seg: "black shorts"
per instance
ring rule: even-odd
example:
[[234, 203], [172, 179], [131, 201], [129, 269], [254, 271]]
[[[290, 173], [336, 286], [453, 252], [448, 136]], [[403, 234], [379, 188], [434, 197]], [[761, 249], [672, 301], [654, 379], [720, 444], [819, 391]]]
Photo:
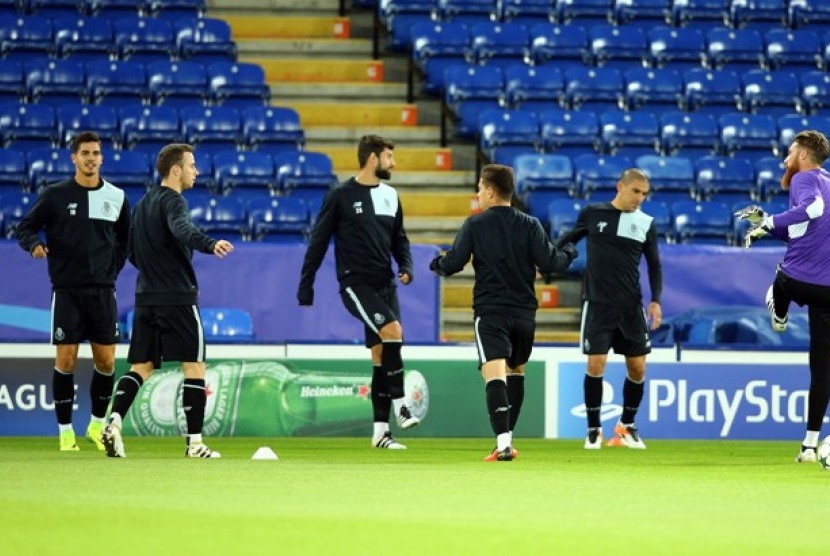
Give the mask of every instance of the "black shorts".
[[643, 356], [651, 352], [651, 342], [643, 308], [638, 306], [621, 308], [614, 306], [585, 302], [583, 306], [582, 323], [580, 333], [580, 337], [583, 353], [589, 355], [607, 354], [612, 347], [614, 352], [629, 357]]
[[128, 362], [133, 363], [153, 362], [154, 368], [160, 368], [162, 361], [205, 362], [205, 349], [204, 332], [198, 306], [194, 305], [186, 306], [136, 306], [134, 314], [133, 329], [128, 356]]
[[400, 311], [395, 286], [391, 285], [383, 288], [376, 288], [366, 285], [355, 285], [344, 288], [340, 293], [343, 303], [349, 313], [364, 323], [365, 346], [369, 348], [380, 343], [379, 329], [391, 322], [400, 321]]
[[75, 345], [87, 340], [97, 344], [110, 345], [117, 343], [120, 338], [115, 290], [110, 287], [105, 288], [78, 288], [57, 290], [53, 291], [51, 313], [51, 324], [52, 344], [57, 345]]
[[480, 366], [489, 361], [501, 359], [506, 359], [507, 366], [512, 369], [527, 363], [531, 354], [535, 336], [535, 321], [530, 319], [524, 319], [513, 316], [500, 314], [485, 314], [487, 315], [476, 316], [474, 322], [474, 331]]

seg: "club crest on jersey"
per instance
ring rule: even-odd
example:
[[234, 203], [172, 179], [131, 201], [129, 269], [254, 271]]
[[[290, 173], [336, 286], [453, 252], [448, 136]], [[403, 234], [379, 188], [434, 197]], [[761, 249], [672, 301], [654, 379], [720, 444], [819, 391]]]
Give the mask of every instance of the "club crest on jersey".
[[114, 211], [114, 208], [110, 202], [106, 201], [104, 201], [102, 207], [102, 211], [103, 215], [108, 217], [112, 215]]
[[69, 203], [67, 206], [67, 211], [68, 209], [70, 215], [72, 216], [76, 215], [77, 209], [77, 203]]
[[65, 336], [65, 334], [61, 327], [59, 327], [55, 329], [54, 334], [54, 338], [56, 341], [60, 341], [64, 340]]
[[358, 201], [353, 203], [353, 207], [355, 212], [355, 214], [362, 214], [363, 210], [362, 205], [362, 201]]
[[605, 221], [601, 221], [597, 223], [597, 227], [600, 233], [602, 233], [607, 226], [609, 224]]

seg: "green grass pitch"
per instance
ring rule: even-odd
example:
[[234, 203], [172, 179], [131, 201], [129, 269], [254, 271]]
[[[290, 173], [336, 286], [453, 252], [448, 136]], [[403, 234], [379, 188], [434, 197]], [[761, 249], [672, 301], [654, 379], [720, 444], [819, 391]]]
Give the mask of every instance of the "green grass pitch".
[[[437, 556], [447, 554], [596, 554], [783, 555], [817, 551], [827, 520], [824, 511], [830, 475], [815, 464], [795, 464], [798, 442], [678, 441], [652, 440], [645, 452], [612, 447], [588, 453], [578, 441], [516, 439], [520, 457], [512, 462], [486, 463], [481, 460], [493, 443], [490, 439], [404, 439], [410, 450], [396, 452], [371, 449], [367, 438], [210, 439], [211, 446], [224, 454], [221, 460], [185, 460], [182, 439], [126, 438], [128, 459], [109, 459], [84, 440], [79, 453], [59, 453], [56, 438], [0, 438], [0, 553], [10, 555], [185, 554], [368, 554]], [[250, 461], [256, 447], [272, 446], [281, 461]]]

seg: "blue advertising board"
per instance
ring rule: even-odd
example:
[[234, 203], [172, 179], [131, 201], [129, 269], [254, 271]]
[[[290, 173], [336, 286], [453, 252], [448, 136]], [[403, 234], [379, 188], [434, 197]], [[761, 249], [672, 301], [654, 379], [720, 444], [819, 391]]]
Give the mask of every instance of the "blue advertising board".
[[[644, 438], [685, 439], [797, 439], [805, 433], [809, 376], [807, 365], [795, 365], [667, 363], [649, 363], [644, 398], [638, 412], [636, 421]], [[586, 424], [583, 388], [585, 363], [560, 363], [558, 375], [558, 430], [554, 435], [563, 438], [580, 438], [585, 436]], [[612, 435], [612, 428], [622, 411], [622, 387], [626, 372], [624, 363], [608, 363], [604, 377], [603, 405], [601, 415], [605, 437]]]

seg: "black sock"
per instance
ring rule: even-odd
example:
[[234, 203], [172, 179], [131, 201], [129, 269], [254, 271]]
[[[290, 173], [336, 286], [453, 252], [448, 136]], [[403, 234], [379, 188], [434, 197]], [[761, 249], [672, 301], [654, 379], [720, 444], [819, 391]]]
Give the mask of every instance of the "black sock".
[[197, 434], [201, 434], [203, 426], [206, 402], [205, 379], [184, 379], [182, 395], [182, 404], [185, 415], [188, 435]]
[[119, 379], [113, 395], [113, 400], [111, 414], [118, 413], [123, 419], [129, 410], [140, 388], [143, 384], [143, 378], [137, 373], [130, 371]]
[[58, 424], [66, 425], [72, 423], [72, 417], [74, 398], [74, 373], [64, 373], [55, 368], [53, 374], [53, 398], [55, 411]]
[[496, 436], [509, 432], [510, 413], [507, 388], [506, 382], [499, 379], [494, 379], [486, 382], [486, 396], [488, 411], [490, 417], [491, 425]]
[[600, 416], [603, 388], [603, 377], [594, 377], [586, 373], [584, 381], [584, 396], [588, 425], [589, 428], [599, 428], [601, 425]]
[[384, 341], [382, 345], [381, 362], [381, 367], [386, 376], [386, 387], [391, 399], [396, 399], [404, 397], [403, 363], [401, 356], [402, 341], [397, 340], [395, 341]]
[[637, 383], [626, 377], [623, 388], [623, 409], [620, 421], [624, 424], [633, 424], [638, 410], [644, 394], [644, 380]]
[[373, 366], [373, 370], [371, 386], [371, 398], [373, 409], [373, 418], [374, 422], [384, 422], [388, 423], [391, 409], [392, 399], [387, 390], [386, 381], [386, 376], [381, 366]]
[[514, 431], [520, 413], [524, 398], [524, 375], [520, 374], [511, 374], [507, 376], [507, 390], [510, 408], [510, 419], [509, 430]]
[[114, 373], [105, 374], [96, 368], [94, 370], [90, 386], [91, 410], [92, 417], [104, 418], [112, 396], [114, 381]]

